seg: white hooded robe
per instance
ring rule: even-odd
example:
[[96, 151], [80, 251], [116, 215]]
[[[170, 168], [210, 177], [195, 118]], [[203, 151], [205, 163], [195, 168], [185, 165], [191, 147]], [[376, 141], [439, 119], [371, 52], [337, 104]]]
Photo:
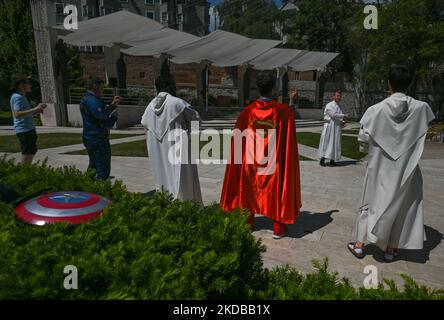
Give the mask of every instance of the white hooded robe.
[[416, 100], [401, 93], [395, 93], [390, 97], [368, 109], [360, 121], [361, 127], [358, 138], [362, 152], [368, 152], [368, 161], [361, 204], [356, 225], [357, 241], [365, 243], [374, 243], [383, 250], [389, 248], [408, 249], [422, 249], [425, 238], [423, 210], [423, 183], [419, 163], [423, 150], [429, 122], [434, 119], [434, 114], [427, 103]]
[[334, 100], [326, 105], [324, 112], [324, 124], [320, 140], [320, 143], [318, 153], [318, 159], [325, 158], [337, 162], [341, 160], [341, 148], [343, 120], [345, 116], [339, 106]]
[[188, 156], [188, 161], [177, 163], [170, 161], [169, 153], [177, 142], [175, 141], [169, 141], [169, 135], [171, 131], [177, 129], [188, 133], [188, 138], [191, 128], [191, 120], [199, 121], [199, 115], [195, 110], [191, 109], [189, 104], [185, 101], [181, 99], [164, 92], [160, 92], [150, 103], [147, 107], [142, 117], [141, 123], [144, 127], [146, 131], [148, 152], [151, 165], [155, 178], [157, 191], [163, 189], [172, 193], [174, 198], [182, 200], [197, 200], [202, 202], [201, 192], [198, 174], [197, 165], [191, 163], [190, 152], [191, 145], [188, 139], [187, 150], [183, 150]]

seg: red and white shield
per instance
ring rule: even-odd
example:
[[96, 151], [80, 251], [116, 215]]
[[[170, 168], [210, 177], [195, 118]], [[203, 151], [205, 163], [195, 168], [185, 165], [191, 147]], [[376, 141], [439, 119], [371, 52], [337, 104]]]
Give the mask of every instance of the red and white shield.
[[60, 192], [43, 195], [32, 199], [20, 204], [16, 209], [16, 215], [26, 222], [35, 225], [44, 225], [49, 223], [66, 222], [74, 224], [78, 224], [86, 222], [101, 215], [110, 202], [109, 200], [96, 194], [74, 191]]

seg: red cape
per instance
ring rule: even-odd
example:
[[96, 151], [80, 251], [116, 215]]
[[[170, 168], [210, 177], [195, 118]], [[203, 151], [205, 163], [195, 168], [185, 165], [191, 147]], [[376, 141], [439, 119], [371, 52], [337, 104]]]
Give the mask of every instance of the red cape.
[[[252, 213], [264, 215], [280, 223], [293, 224], [296, 217], [300, 215], [301, 201], [299, 160], [295, 126], [294, 114], [288, 105], [282, 104], [275, 101], [264, 101], [258, 99], [243, 110], [238, 118], [235, 128], [242, 130], [249, 129], [255, 130], [276, 128], [276, 164], [274, 173], [267, 175], [259, 175], [257, 170], [266, 166], [258, 164], [259, 159], [254, 155], [254, 163], [247, 164], [246, 142], [243, 138], [242, 157], [242, 164], [234, 164], [234, 135], [231, 142], [231, 154], [229, 163], [227, 164], [221, 198], [221, 208], [226, 211], [232, 211], [238, 207], [249, 209]], [[267, 136], [264, 141], [266, 150]]]

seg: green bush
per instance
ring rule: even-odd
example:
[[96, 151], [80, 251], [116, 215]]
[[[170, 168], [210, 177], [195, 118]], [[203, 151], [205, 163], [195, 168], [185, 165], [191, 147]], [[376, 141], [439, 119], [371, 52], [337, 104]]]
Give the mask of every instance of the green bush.
[[[0, 299], [387, 299], [422, 299], [443, 298], [443, 291], [433, 291], [419, 286], [407, 277], [404, 291], [399, 291], [391, 282], [388, 291], [382, 287], [374, 290], [354, 289], [346, 279], [339, 281], [336, 274], [328, 273], [327, 263], [314, 262], [319, 271], [305, 276], [290, 267], [267, 270], [263, 268], [261, 257], [264, 247], [253, 237], [241, 211], [224, 215], [218, 205], [203, 207], [195, 202], [173, 200], [168, 194], [158, 193], [151, 199], [141, 194], [128, 192], [120, 182], [94, 181], [90, 172], [84, 174], [70, 167], [56, 169], [48, 167], [45, 163], [30, 166], [18, 165], [5, 159], [0, 159], [0, 184], [10, 185], [25, 196], [46, 188], [56, 191], [77, 190], [98, 193], [112, 200], [112, 204], [102, 217], [81, 225], [58, 224], [41, 227], [28, 225], [16, 218], [11, 205], [0, 203]], [[65, 290], [62, 284], [66, 275], [62, 272], [67, 264], [78, 267], [79, 290]]]
[[[49, 188], [54, 191], [69, 190], [79, 190], [98, 193], [111, 199], [113, 203], [102, 217], [82, 225], [57, 224], [40, 227], [28, 225], [16, 218], [11, 207], [2, 203], [0, 207], [0, 299], [112, 299], [116, 298], [167, 299], [243, 298], [256, 284], [255, 278], [260, 274], [262, 265], [259, 257], [263, 248], [253, 237], [244, 223], [244, 217], [239, 214], [224, 215], [217, 205], [204, 208], [197, 203], [174, 201], [166, 194], [158, 194], [153, 198], [147, 198], [141, 194], [127, 192], [120, 183], [112, 184], [108, 181], [94, 181], [88, 176], [72, 168], [54, 169], [48, 168], [46, 164], [30, 166], [15, 165], [3, 159], [0, 170], [0, 183], [10, 185], [22, 194], [27, 195], [44, 188]], [[79, 290], [66, 291], [63, 286], [65, 265], [76, 265], [79, 273]]]

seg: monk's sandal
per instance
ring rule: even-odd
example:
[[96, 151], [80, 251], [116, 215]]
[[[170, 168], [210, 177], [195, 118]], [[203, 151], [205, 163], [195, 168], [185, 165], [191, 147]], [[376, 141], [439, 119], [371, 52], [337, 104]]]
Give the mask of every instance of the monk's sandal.
[[389, 263], [390, 262], [394, 261], [394, 260], [396, 257], [398, 253], [397, 254], [397, 250], [393, 250], [392, 252], [385, 252], [383, 257], [384, 261]]
[[364, 250], [365, 249], [356, 247], [356, 243], [349, 243], [347, 246], [348, 250], [356, 257], [360, 259], [364, 258], [365, 257]]

